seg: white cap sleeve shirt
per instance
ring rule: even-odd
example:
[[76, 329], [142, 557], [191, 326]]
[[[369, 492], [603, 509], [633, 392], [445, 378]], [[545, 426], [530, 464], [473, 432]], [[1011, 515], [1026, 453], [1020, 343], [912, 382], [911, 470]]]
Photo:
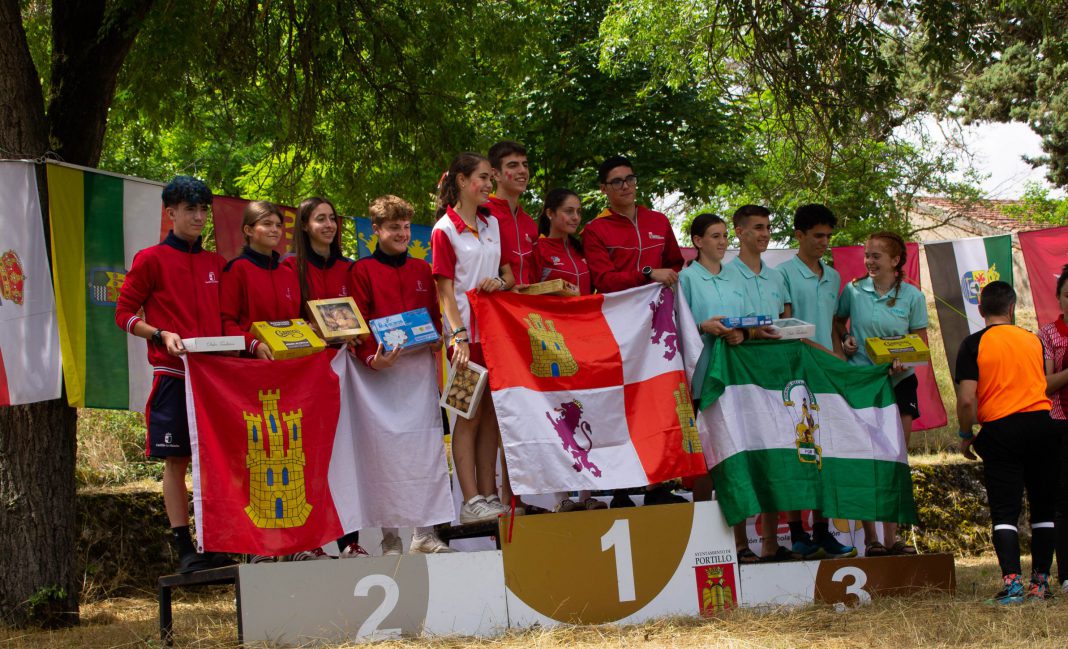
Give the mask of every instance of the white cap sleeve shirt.
[[[499, 276], [501, 263], [500, 231], [497, 218], [479, 211], [476, 220], [478, 235], [474, 234], [450, 207], [434, 225], [433, 230], [442, 232], [451, 248], [455, 261], [453, 282], [454, 294], [461, 317], [472, 342], [479, 342], [478, 332], [471, 326], [470, 307], [466, 292], [477, 287], [482, 280]], [[452, 334], [447, 318], [443, 318], [447, 334]]]

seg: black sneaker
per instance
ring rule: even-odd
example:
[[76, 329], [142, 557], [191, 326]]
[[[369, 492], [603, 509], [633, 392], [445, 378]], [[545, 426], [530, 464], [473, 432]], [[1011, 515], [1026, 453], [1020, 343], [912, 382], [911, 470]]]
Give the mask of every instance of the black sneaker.
[[677, 504], [689, 502], [686, 499], [672, 492], [671, 488], [665, 485], [659, 485], [645, 493], [644, 502], [645, 505]]
[[238, 562], [233, 559], [226, 553], [210, 552], [206, 552], [202, 554], [211, 562], [213, 568], [217, 568], [228, 567], [238, 565]]
[[194, 553], [190, 553], [180, 558], [179, 566], [177, 572], [179, 574], [189, 574], [195, 572], [212, 569], [220, 566], [215, 564], [211, 554]]
[[613, 493], [609, 506], [614, 509], [617, 508], [633, 507], [636, 505], [627, 494], [625, 490], [618, 490]]

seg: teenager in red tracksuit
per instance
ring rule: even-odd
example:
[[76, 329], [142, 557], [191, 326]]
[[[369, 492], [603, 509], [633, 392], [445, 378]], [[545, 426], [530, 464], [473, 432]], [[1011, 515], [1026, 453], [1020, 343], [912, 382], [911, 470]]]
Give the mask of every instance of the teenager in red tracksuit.
[[534, 247], [533, 258], [537, 282], [562, 279], [577, 286], [581, 295], [590, 295], [592, 291], [591, 278], [581, 243], [574, 235], [581, 220], [581, 202], [577, 194], [570, 189], [558, 188], [548, 192], [539, 220], [539, 238]]
[[533, 247], [538, 238], [538, 227], [519, 202], [520, 197], [526, 191], [529, 179], [529, 170], [526, 149], [521, 144], [511, 141], [500, 141], [487, 151], [496, 186], [495, 194], [491, 194], [485, 206], [498, 221], [500, 231], [502, 258], [508, 263], [517, 284], [526, 285], [539, 281], [533, 262]]
[[[441, 332], [441, 318], [437, 290], [430, 264], [423, 260], [409, 257], [408, 252], [414, 208], [406, 201], [392, 194], [376, 198], [370, 205], [368, 211], [377, 240], [377, 245], [371, 257], [361, 259], [353, 265], [354, 298], [361, 312], [368, 321], [421, 308], [426, 309], [436, 330]], [[357, 347], [356, 354], [367, 366], [379, 372], [433, 371], [434, 364], [394, 367], [402, 351], [399, 345], [389, 352], [372, 337], [368, 337]], [[454, 551], [437, 536], [433, 526], [419, 526], [414, 529], [409, 549], [411, 553], [450, 553]], [[382, 527], [382, 555], [401, 554], [402, 546], [397, 527]], [[408, 394], [398, 395], [393, 407], [404, 408], [405, 399], [421, 399], [427, 395]], [[426, 440], [427, 444], [442, 445], [441, 431], [432, 432]], [[432, 354], [429, 348], [411, 354]], [[445, 467], [442, 467], [442, 481], [446, 480]]]
[[608, 208], [584, 228], [582, 239], [595, 290], [603, 293], [619, 291], [655, 282], [672, 287], [676, 282], [684, 261], [670, 222], [665, 215], [636, 204], [636, 178], [629, 160], [619, 155], [608, 159], [600, 166], [598, 176], [601, 190], [608, 198]]
[[224, 335], [241, 335], [246, 338], [246, 350], [257, 358], [274, 359], [267, 345], [261, 345], [249, 331], [253, 322], [297, 319], [301, 317], [300, 285], [297, 275], [292, 267], [280, 264], [278, 254], [274, 249], [283, 234], [281, 209], [268, 201], [252, 201], [245, 206], [242, 228], [246, 243], [241, 255], [232, 260], [225, 266], [222, 277], [221, 306]]
[[[329, 200], [318, 197], [310, 197], [301, 202], [297, 209], [297, 225], [294, 229], [291, 255], [282, 260], [282, 265], [289, 267], [297, 274], [302, 304], [306, 305], [309, 300], [325, 299], [351, 296], [351, 268], [353, 261], [342, 254], [340, 243], [339, 218], [333, 205]], [[306, 313], [309, 319], [312, 314]]]
[[[601, 293], [615, 292], [655, 282], [671, 288], [675, 285], [684, 261], [670, 222], [664, 214], [649, 209], [636, 203], [637, 177], [629, 160], [622, 156], [613, 156], [604, 161], [598, 169], [599, 190], [607, 196], [608, 208], [585, 227], [581, 237], [594, 288]], [[685, 502], [683, 498], [672, 493], [668, 487], [662, 485], [646, 489], [645, 504], [655, 504]], [[626, 507], [635, 505], [623, 490], [616, 490], [611, 503], [611, 507]]]
[[138, 252], [124, 281], [115, 311], [116, 324], [131, 334], [148, 340], [148, 359], [153, 368], [153, 386], [145, 411], [147, 428], [146, 455], [164, 460], [163, 484], [164, 503], [179, 560], [179, 573], [185, 573], [233, 564], [225, 555], [197, 553], [189, 531], [188, 504], [185, 477], [191, 456], [186, 410], [182, 338], [220, 335], [220, 281], [224, 260], [216, 253], [203, 250], [200, 236], [207, 219], [213, 195], [203, 181], [187, 176], [177, 176], [163, 189], [162, 198], [166, 213], [173, 223], [173, 228], [161, 243]]

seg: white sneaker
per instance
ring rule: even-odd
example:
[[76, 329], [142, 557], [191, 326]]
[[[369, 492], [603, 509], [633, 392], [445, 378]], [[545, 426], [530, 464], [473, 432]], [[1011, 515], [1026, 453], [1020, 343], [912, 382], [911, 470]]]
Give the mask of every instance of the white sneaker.
[[492, 521], [504, 513], [500, 508], [500, 503], [496, 506], [492, 505], [484, 496], [478, 495], [467, 501], [462, 505], [459, 518], [461, 524], [467, 524]]
[[363, 557], [369, 556], [369, 553], [357, 543], [353, 542], [343, 549], [339, 555], [339, 558], [344, 559]]
[[559, 513], [571, 512], [576, 510], [579, 506], [576, 502], [568, 498], [566, 498], [557, 503], [553, 510], [554, 512]]
[[332, 559], [332, 557], [320, 548], [313, 548], [315, 549], [301, 551], [291, 556], [290, 561], [326, 560]]
[[[494, 494], [486, 498], [486, 502], [492, 507], [496, 508], [499, 512], [499, 515], [510, 515], [512, 511], [510, 505], [503, 503], [498, 495]], [[525, 511], [521, 506], [517, 506], [515, 512], [515, 516], [524, 515]]]
[[383, 556], [392, 556], [401, 555], [403, 551], [401, 539], [396, 534], [384, 534], [381, 543], [382, 552]]
[[439, 538], [436, 534], [431, 533], [424, 535], [419, 535], [413, 534], [410, 547], [410, 553], [416, 553], [432, 554], [439, 553], [452, 553], [457, 552]]
[[1068, 594], [1068, 579], [1067, 579], [1062, 582], [1061, 587], [1061, 593], [1064, 594]]

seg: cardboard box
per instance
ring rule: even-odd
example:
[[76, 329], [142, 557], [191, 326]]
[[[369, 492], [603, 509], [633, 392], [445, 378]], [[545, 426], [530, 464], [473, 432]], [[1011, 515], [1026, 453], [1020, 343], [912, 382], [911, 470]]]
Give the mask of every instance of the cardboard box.
[[784, 319], [776, 319], [773, 324], [775, 331], [780, 334], [781, 338], [785, 340], [794, 339], [810, 339], [815, 337], [816, 329], [815, 325], [796, 318], [786, 318]]
[[322, 339], [317, 336], [308, 323], [301, 319], [277, 321], [261, 321], [253, 323], [250, 332], [262, 343], [268, 345], [272, 352], [274, 359], [281, 360], [305, 356], [324, 350], [326, 345]]
[[386, 351], [391, 351], [398, 346], [403, 348], [404, 353], [428, 346], [437, 345], [440, 341], [440, 336], [433, 323], [426, 308], [420, 308], [414, 310], [382, 318], [370, 320], [370, 328], [377, 342], [384, 346]]
[[245, 350], [245, 340], [243, 336], [216, 336], [212, 337], [197, 337], [182, 339], [182, 343], [187, 352], [198, 352], [241, 351]]
[[729, 328], [755, 328], [774, 324], [774, 320], [771, 316], [763, 315], [753, 315], [755, 316], [731, 317], [724, 317], [721, 321], [722, 325]]
[[469, 361], [463, 372], [456, 370], [455, 365], [450, 364], [447, 380], [438, 404], [459, 416], [470, 419], [478, 405], [488, 379], [488, 371], [483, 367]]
[[524, 287], [517, 289], [516, 292], [527, 295], [547, 295], [570, 296], [576, 296], [580, 295], [578, 287], [574, 284], [561, 279], [554, 279], [528, 285]]
[[347, 341], [370, 333], [370, 329], [351, 296], [327, 299], [311, 300], [307, 302], [308, 309], [314, 318], [323, 339], [330, 343]]
[[896, 359], [908, 366], [922, 365], [930, 362], [930, 352], [928, 346], [918, 334], [907, 334], [905, 335], [879, 338], [875, 337], [868, 338], [865, 344], [868, 357], [876, 364], [889, 363]]

